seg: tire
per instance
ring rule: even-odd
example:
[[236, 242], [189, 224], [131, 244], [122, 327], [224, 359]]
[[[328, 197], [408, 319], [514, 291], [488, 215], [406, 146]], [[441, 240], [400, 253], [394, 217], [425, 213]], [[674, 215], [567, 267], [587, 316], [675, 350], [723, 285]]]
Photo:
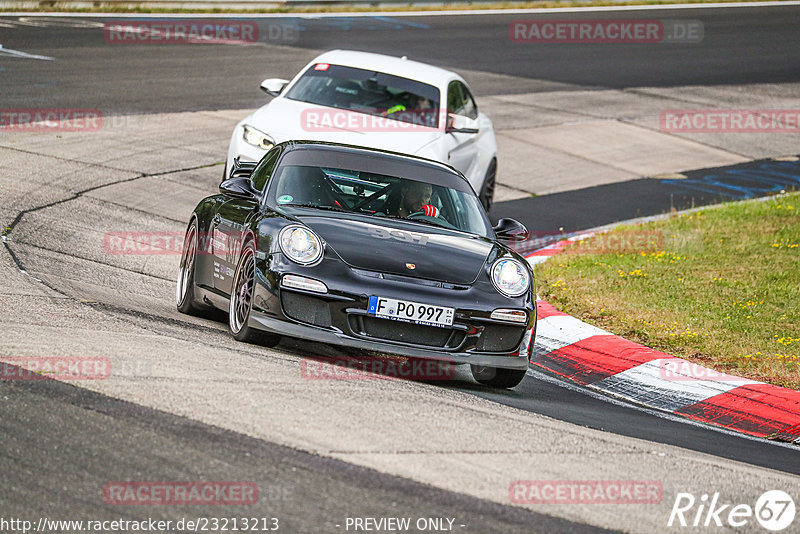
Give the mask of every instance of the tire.
[[255, 282], [254, 278], [255, 272], [255, 250], [251, 241], [243, 248], [234, 278], [229, 303], [228, 324], [231, 335], [236, 339], [243, 342], [274, 347], [280, 340], [280, 336], [276, 334], [266, 333], [250, 327], [248, 323], [251, 314]]
[[471, 371], [473, 376], [476, 381], [484, 385], [497, 388], [513, 388], [520, 384], [525, 376], [527, 370], [508, 369], [471, 365]]
[[176, 287], [176, 303], [178, 311], [185, 314], [194, 315], [198, 315], [207, 308], [198, 305], [195, 296], [195, 273], [197, 253], [199, 241], [196, 221], [194, 219], [190, 224], [185, 236], [178, 277]]
[[496, 181], [497, 160], [493, 159], [488, 168], [480, 194], [479, 198], [484, 207], [486, 212], [489, 213], [493, 205], [494, 194]]

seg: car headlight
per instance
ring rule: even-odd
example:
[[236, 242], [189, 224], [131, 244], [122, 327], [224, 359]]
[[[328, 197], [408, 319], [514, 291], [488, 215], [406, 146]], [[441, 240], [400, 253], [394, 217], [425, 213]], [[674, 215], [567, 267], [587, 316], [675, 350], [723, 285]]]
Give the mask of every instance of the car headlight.
[[323, 248], [321, 240], [315, 233], [308, 229], [297, 225], [291, 225], [282, 229], [279, 235], [279, 245], [281, 250], [290, 260], [302, 265], [310, 265], [315, 263], [321, 259], [323, 252]]
[[497, 260], [493, 265], [491, 271], [491, 275], [492, 281], [496, 289], [503, 294], [510, 297], [517, 297], [525, 293], [530, 288], [530, 277], [525, 266], [515, 259], [505, 257]]
[[243, 128], [243, 138], [247, 143], [265, 150], [271, 149], [274, 145], [274, 140], [266, 134], [250, 126], [245, 125]]

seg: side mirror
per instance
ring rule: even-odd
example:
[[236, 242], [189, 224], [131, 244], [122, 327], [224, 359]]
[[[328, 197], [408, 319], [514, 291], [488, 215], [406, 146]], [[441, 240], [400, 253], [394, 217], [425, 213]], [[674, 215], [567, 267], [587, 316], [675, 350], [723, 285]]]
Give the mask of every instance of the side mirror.
[[503, 218], [499, 220], [497, 225], [493, 228], [496, 235], [497, 239], [509, 243], [514, 243], [524, 241], [528, 239], [529, 233], [526, 227], [517, 220], [509, 218]]
[[231, 169], [227, 178], [246, 178], [250, 179], [253, 172], [259, 163], [255, 162], [241, 162], [239, 157], [235, 157], [233, 162], [233, 166]]
[[470, 118], [452, 113], [448, 113], [447, 118], [446, 133], [455, 133], [476, 134], [479, 132], [477, 119], [470, 119]]
[[231, 197], [256, 201], [259, 197], [260, 193], [254, 189], [251, 181], [249, 177], [232, 177], [222, 182], [219, 186], [220, 192]]
[[260, 86], [261, 89], [268, 94], [276, 97], [280, 95], [284, 88], [288, 85], [289, 81], [284, 79], [274, 78], [263, 80]]

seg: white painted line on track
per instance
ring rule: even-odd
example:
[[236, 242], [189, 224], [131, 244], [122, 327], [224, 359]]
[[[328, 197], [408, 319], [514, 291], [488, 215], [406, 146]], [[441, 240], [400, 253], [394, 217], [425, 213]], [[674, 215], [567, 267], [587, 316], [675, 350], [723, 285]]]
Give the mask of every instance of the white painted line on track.
[[682, 380], [664, 378], [664, 362], [674, 362], [676, 358], [653, 360], [605, 378], [588, 386], [593, 389], [603, 391], [638, 403], [673, 412], [724, 393], [741, 386], [761, 383], [756, 381], [720, 373], [720, 379], [705, 380], [692, 377]]
[[47, 56], [32, 54], [20, 51], [4, 48], [2, 44], [0, 44], [0, 55], [5, 55], [13, 57], [17, 57], [25, 59], [31, 59], [46, 60], [51, 61], [55, 60], [54, 58]]
[[[546, 261], [551, 257], [547, 256], [531, 256], [525, 258], [528, 262], [528, 263], [532, 265], [536, 265], [542, 263]], [[537, 300], [539, 300], [538, 297], [537, 295]]]
[[611, 333], [595, 326], [591, 325], [569, 315], [555, 315], [538, 320], [536, 338], [534, 349], [535, 354], [543, 355], [584, 340], [599, 335], [612, 335]]
[[727, 435], [780, 447], [797, 450], [797, 446], [792, 444], [758, 437], [697, 421], [633, 403], [629, 400], [623, 400], [585, 388], [534, 369], [529, 367], [526, 373], [535, 379], [567, 389], [613, 405], [636, 410], [663, 419], [721, 433]]
[[210, 13], [142, 13], [133, 14], [113, 13], [50, 12], [44, 13], [18, 12], [0, 12], [0, 16], [28, 16], [84, 18], [195, 18], [201, 17], [218, 19], [231, 18], [265, 19], [270, 18], [339, 18], [376, 17], [413, 17], [430, 16], [528, 14], [608, 12], [631, 11], [654, 11], [661, 10], [738, 8], [800, 6], [800, 1], [772, 1], [768, 2], [753, 2], [686, 4], [642, 5], [620, 6], [596, 6], [552, 8], [506, 9], [456, 10], [403, 12], [350, 12], [328, 13], [246, 13], [232, 14]]

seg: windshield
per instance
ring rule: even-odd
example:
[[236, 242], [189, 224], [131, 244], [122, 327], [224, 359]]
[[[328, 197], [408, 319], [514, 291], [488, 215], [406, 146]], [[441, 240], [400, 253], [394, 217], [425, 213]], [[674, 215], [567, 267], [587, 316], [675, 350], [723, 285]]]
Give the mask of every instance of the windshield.
[[477, 198], [472, 193], [412, 179], [361, 171], [305, 165], [287, 165], [281, 167], [268, 194], [271, 201], [278, 206], [295, 206], [357, 214], [378, 218], [400, 218], [422, 224], [479, 235], [485, 237], [489, 236], [489, 228]]
[[439, 124], [438, 111], [440, 100], [440, 91], [431, 85], [401, 77], [356, 68], [318, 63], [309, 68], [287, 93], [286, 98], [319, 105], [374, 115], [437, 129]]

